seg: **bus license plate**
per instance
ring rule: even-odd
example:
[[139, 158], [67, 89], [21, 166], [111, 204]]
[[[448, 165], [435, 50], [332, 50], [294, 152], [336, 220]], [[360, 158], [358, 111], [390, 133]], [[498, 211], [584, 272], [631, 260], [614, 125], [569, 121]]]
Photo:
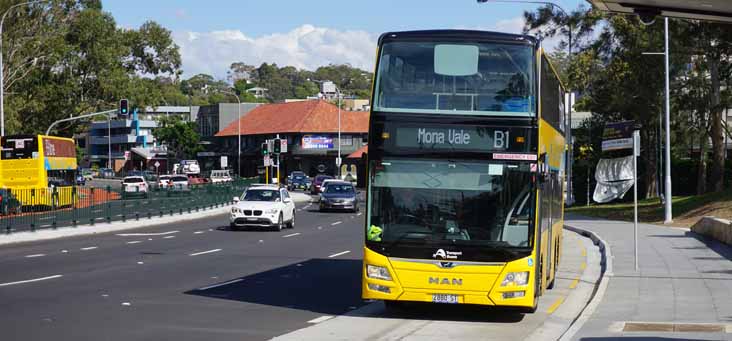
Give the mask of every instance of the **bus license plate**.
[[458, 297], [457, 295], [445, 294], [433, 294], [432, 297], [432, 302], [437, 303], [457, 304], [458, 302]]

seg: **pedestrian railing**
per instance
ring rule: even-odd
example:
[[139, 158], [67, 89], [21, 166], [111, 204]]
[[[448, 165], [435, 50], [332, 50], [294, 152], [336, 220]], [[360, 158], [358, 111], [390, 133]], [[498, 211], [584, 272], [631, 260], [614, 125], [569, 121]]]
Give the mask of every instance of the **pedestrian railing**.
[[143, 191], [139, 189], [129, 193], [123, 188], [109, 186], [103, 187], [80, 186], [33, 189], [0, 189], [0, 229], [7, 233], [83, 225], [94, 225], [100, 223], [118, 221], [139, 221], [166, 216], [183, 215], [230, 204], [234, 196], [239, 195], [252, 183], [254, 179], [239, 179], [231, 182], [214, 184], [209, 183], [203, 184], [180, 185], [161, 188], [154, 186]]

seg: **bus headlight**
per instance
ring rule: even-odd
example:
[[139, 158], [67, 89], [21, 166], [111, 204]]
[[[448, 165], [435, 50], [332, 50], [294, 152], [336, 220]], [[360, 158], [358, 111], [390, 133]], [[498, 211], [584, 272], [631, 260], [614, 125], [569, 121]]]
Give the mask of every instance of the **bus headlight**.
[[367, 277], [372, 278], [389, 281], [392, 281], [392, 278], [387, 268], [379, 266], [369, 265], [367, 265]]
[[528, 283], [529, 272], [508, 272], [505, 277], [501, 284], [502, 287], [510, 285], [514, 285], [518, 286], [525, 285]]

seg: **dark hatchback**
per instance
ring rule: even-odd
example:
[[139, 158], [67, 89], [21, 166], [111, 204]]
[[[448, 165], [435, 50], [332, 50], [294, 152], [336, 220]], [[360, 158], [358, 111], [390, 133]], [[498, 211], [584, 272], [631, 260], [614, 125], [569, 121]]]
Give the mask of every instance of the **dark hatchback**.
[[322, 182], [327, 179], [333, 179], [333, 177], [329, 175], [317, 175], [313, 180], [311, 185], [310, 192], [312, 194], [317, 194], [320, 192], [321, 188]]
[[308, 190], [311, 184], [310, 179], [302, 172], [293, 172], [288, 178], [288, 190], [292, 191], [297, 189]]
[[358, 205], [358, 195], [352, 183], [343, 181], [335, 181], [333, 182], [328, 182], [320, 196], [320, 200], [319, 209], [322, 211], [331, 209], [334, 210], [348, 210], [355, 212], [359, 210]]

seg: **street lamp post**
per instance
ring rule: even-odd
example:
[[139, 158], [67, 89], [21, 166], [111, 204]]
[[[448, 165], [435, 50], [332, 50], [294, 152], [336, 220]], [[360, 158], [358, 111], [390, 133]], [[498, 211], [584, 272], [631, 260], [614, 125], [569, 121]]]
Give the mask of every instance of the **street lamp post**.
[[337, 175], [339, 179], [341, 176], [341, 165], [342, 161], [341, 156], [341, 94], [340, 90], [337, 86], [336, 89], [336, 93], [338, 97], [338, 145], [337, 168]]
[[668, 25], [668, 17], [664, 17], [664, 22], [665, 29], [664, 38], [664, 52], [644, 52], [643, 55], [664, 55], [665, 73], [665, 120], [664, 124], [665, 134], [665, 142], [664, 161], [665, 165], [664, 186], [664, 211], [665, 215], [664, 220], [664, 224], [669, 224], [673, 222], [672, 213], [672, 197], [671, 164], [670, 152], [671, 148], [670, 143], [670, 99], [669, 48]]
[[5, 11], [0, 20], [0, 136], [5, 136], [4, 113], [4, 81], [2, 43], [3, 24], [6, 17], [11, 11], [17, 7], [43, 2], [47, 2], [51, 0], [37, 0], [33, 1], [29, 1], [16, 4], [11, 6]]
[[[569, 145], [566, 165], [567, 189], [567, 204], [571, 206], [574, 202], [572, 174], [573, 154], [572, 119], [572, 109], [570, 106], [566, 119], [567, 121], [565, 126], [567, 127], [566, 139]], [[569, 15], [562, 7], [555, 3], [547, 1], [517, 0], [477, 0], [478, 3], [494, 2], [499, 3], [517, 3], [540, 4], [550, 6], [557, 9], [563, 13], [567, 19], [568, 37], [568, 57], [571, 62], [572, 54], [572, 37], [573, 31]]]

